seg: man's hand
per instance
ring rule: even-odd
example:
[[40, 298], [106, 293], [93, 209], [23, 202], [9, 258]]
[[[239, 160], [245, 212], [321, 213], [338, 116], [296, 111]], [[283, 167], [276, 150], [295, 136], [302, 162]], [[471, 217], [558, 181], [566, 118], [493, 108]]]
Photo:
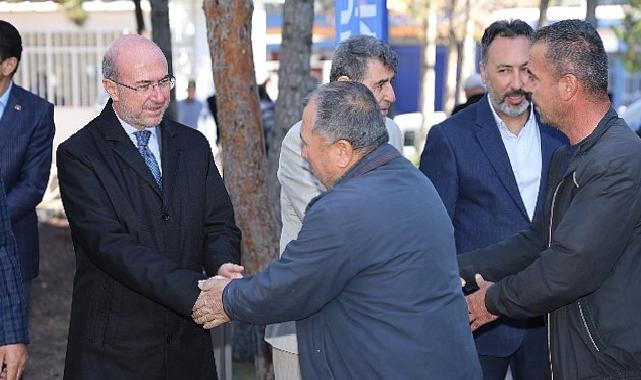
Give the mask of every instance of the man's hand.
[[497, 319], [499, 317], [488, 312], [485, 303], [485, 298], [487, 290], [494, 283], [485, 281], [480, 274], [476, 274], [475, 279], [480, 290], [466, 296], [466, 300], [468, 308], [469, 318], [472, 332], [480, 327]]
[[202, 325], [206, 329], [210, 329], [230, 321], [224, 310], [222, 302], [222, 292], [231, 279], [220, 276], [216, 276], [199, 282], [198, 286], [202, 290], [192, 309], [192, 317], [195, 322]]
[[15, 380], [21, 377], [25, 367], [28, 356], [26, 344], [10, 344], [6, 345], [0, 346], [0, 367], [2, 370], [0, 373], [0, 379]]
[[242, 272], [244, 271], [244, 267], [242, 266], [230, 263], [226, 263], [221, 265], [217, 272], [217, 276], [222, 276], [231, 279], [242, 278]]

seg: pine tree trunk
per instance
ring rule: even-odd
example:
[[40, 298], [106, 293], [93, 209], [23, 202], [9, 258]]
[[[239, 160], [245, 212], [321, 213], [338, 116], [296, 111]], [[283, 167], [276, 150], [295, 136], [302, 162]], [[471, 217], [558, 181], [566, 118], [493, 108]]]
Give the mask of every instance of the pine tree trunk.
[[[267, 175], [262, 126], [254, 69], [251, 39], [251, 23], [253, 4], [251, 0], [205, 0], [203, 5], [207, 22], [208, 40], [212, 62], [214, 80], [216, 87], [216, 98], [224, 167], [224, 179], [235, 210], [236, 222], [242, 232], [242, 261], [249, 275], [261, 270], [273, 259], [277, 257], [278, 237], [276, 217], [268, 202], [266, 179]], [[257, 350], [256, 364], [256, 379], [273, 379], [270, 355], [260, 356], [270, 349]], [[257, 345], [266, 345], [260, 332], [257, 336]]]
[[[277, 179], [278, 162], [282, 140], [291, 126], [302, 119], [303, 104], [304, 97], [313, 89], [314, 84], [310, 75], [310, 57], [311, 53], [314, 0], [286, 0], [283, 9], [283, 18], [282, 41], [280, 53], [279, 82], [279, 93], [275, 107], [275, 123], [270, 136], [270, 152], [268, 166], [268, 172], [269, 198], [271, 207], [276, 211], [276, 215], [280, 215], [280, 185]], [[280, 218], [277, 218], [280, 224]]]
[[[163, 52], [168, 62], [168, 72], [173, 75], [172, 52], [171, 34], [169, 22], [168, 0], [150, 0], [151, 12], [152, 41], [158, 45]], [[165, 114], [167, 118], [174, 120], [176, 119], [175, 99], [175, 90], [170, 93], [171, 99], [169, 106]]]

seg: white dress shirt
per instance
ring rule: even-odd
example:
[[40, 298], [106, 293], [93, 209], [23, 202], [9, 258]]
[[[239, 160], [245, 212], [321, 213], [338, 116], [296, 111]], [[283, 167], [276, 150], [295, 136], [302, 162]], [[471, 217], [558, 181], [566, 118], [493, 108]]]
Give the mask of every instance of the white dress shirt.
[[[148, 142], [148, 147], [151, 152], [154, 156], [159, 167], [161, 173], [162, 175], [162, 168], [160, 151], [160, 147], [159, 140], [160, 142], [159, 134], [160, 134], [156, 127], [148, 127], [144, 128], [152, 133]], [[138, 146], [136, 137], [134, 133], [140, 131], [124, 121], [117, 115], [116, 115], [126, 133], [137, 149]]]
[[539, 126], [533, 112], [532, 107], [530, 107], [530, 113], [527, 122], [518, 134], [512, 133], [504, 122], [500, 119], [488, 97], [488, 101], [501, 135], [502, 140], [508, 155], [521, 197], [530, 221], [532, 220], [538, 197], [541, 178], [542, 164], [541, 139]]

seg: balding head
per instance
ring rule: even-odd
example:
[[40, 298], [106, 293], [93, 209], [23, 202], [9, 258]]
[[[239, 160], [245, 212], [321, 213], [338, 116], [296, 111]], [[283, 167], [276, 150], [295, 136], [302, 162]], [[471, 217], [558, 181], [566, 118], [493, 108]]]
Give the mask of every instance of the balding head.
[[112, 101], [114, 111], [122, 120], [138, 129], [159, 125], [170, 100], [170, 91], [173, 87], [173, 78], [169, 75], [167, 60], [159, 47], [147, 38], [137, 35], [124, 35], [113, 42], [105, 54], [103, 61], [103, 84]]
[[128, 66], [140, 59], [144, 57], [145, 63], [148, 58], [156, 56], [156, 58], [164, 60], [166, 66], [167, 65], [166, 58], [160, 48], [153, 42], [147, 38], [136, 34], [128, 34], [120, 37], [112, 42], [105, 54], [102, 63], [102, 70], [103, 78], [108, 79], [118, 79], [120, 76], [120, 69], [123, 63]]

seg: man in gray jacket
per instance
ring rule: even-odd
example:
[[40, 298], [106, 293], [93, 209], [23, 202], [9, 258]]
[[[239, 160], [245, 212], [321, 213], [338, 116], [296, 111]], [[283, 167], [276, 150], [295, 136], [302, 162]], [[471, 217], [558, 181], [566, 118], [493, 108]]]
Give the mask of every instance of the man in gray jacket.
[[280, 260], [255, 276], [239, 280], [211, 279], [202, 284], [203, 295], [195, 306], [194, 319], [208, 329], [231, 319], [261, 324], [296, 320], [302, 377], [306, 379], [480, 379], [481, 372], [468, 323], [456, 265], [453, 228], [442, 203], [430, 181], [388, 144], [384, 122], [372, 93], [359, 82], [334, 82], [322, 86], [312, 94], [304, 112], [301, 133], [303, 156], [309, 163], [312, 171], [328, 190], [310, 202], [298, 238], [288, 244]]
[[[553, 157], [548, 178], [548, 194], [543, 213], [538, 215], [528, 230], [488, 248], [458, 256], [463, 275], [469, 281], [475, 272], [480, 290], [467, 297], [472, 328], [477, 328], [503, 315], [515, 318], [526, 318], [547, 314], [548, 341], [553, 378], [562, 379], [641, 379], [641, 191], [641, 141], [612, 108], [607, 95], [608, 75], [607, 55], [597, 31], [588, 23], [578, 20], [565, 20], [535, 31], [529, 61], [529, 79], [524, 89], [530, 92], [543, 120], [567, 135], [571, 146], [559, 148]], [[496, 283], [486, 282], [483, 277]]]

